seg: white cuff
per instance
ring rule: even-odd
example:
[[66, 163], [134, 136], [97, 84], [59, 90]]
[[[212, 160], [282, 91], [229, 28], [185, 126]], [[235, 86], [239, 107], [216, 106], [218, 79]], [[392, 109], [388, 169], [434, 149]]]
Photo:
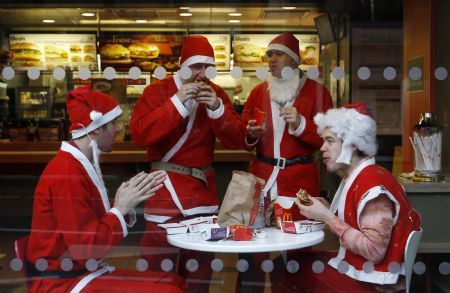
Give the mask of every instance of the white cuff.
[[290, 123], [289, 125], [288, 132], [288, 133], [295, 136], [295, 137], [299, 137], [303, 132], [305, 128], [306, 124], [305, 119], [302, 115], [299, 114], [300, 118], [300, 123], [298, 127], [294, 130]]
[[211, 110], [206, 107], [208, 116], [213, 119], [217, 119], [221, 117], [223, 115], [224, 111], [224, 106], [222, 101], [219, 97], [220, 104], [219, 108], [215, 110]]
[[122, 227], [124, 239], [128, 234], [128, 231], [126, 223], [124, 217], [119, 210], [113, 207], [109, 211], [117, 216], [120, 222]]
[[171, 100], [174, 105], [182, 117], [185, 118], [189, 116], [189, 112], [177, 96], [178, 95], [173, 95], [171, 98]]
[[131, 227], [130, 228], [134, 226], [137, 220], [136, 213], [135, 209], [131, 209], [128, 214], [128, 223], [126, 223], [127, 227]]
[[257, 138], [255, 142], [251, 144], [249, 142], [248, 144], [247, 137], [248, 136], [245, 136], [245, 140], [246, 146], [251, 147], [255, 146], [259, 141], [259, 137]]

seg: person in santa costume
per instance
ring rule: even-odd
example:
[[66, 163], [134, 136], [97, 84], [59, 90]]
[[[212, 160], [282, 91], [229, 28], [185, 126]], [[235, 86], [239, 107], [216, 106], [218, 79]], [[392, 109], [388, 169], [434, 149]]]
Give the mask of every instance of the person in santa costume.
[[185, 285], [183, 279], [169, 273], [132, 271], [112, 267], [101, 261], [114, 247], [120, 244], [128, 234], [128, 230], [136, 221], [135, 206], [153, 196], [167, 176], [161, 171], [148, 174], [142, 172], [121, 184], [116, 193], [114, 200], [110, 201], [103, 181], [99, 163], [99, 152], [111, 152], [115, 135], [120, 131], [115, 121], [123, 112], [114, 99], [88, 86], [84, 86], [69, 92], [67, 99], [67, 107], [71, 123], [70, 129], [73, 140], [63, 142], [57, 154], [48, 164], [42, 174], [35, 191], [31, 234], [28, 241], [25, 266], [31, 278], [30, 292], [146, 292], [151, 289], [172, 292], [181, 292]]
[[[316, 114], [325, 111], [333, 106], [331, 97], [327, 89], [317, 82], [307, 77], [298, 67], [302, 62], [298, 39], [290, 33], [284, 33], [275, 38], [270, 42], [266, 51], [271, 74], [266, 81], [256, 86], [250, 94], [245, 104], [242, 117], [247, 126], [248, 131], [245, 139], [245, 143], [248, 150], [256, 149], [256, 159], [251, 163], [250, 172], [267, 181], [263, 191], [269, 200], [275, 201], [274, 210], [275, 221], [278, 226], [277, 219], [286, 220], [298, 220], [303, 218], [300, 214], [295, 204], [296, 194], [301, 188], [314, 196], [318, 196], [320, 191], [319, 180], [319, 171], [313, 159], [314, 153], [319, 150], [322, 141], [318, 135], [313, 119]], [[252, 257], [257, 264], [254, 277], [260, 283], [264, 283], [264, 276], [258, 265], [262, 261], [268, 258], [266, 254]], [[257, 124], [257, 117], [259, 112], [265, 112], [265, 123]], [[259, 262], [254, 258], [260, 258]]]
[[[218, 201], [214, 171], [211, 167], [213, 160], [216, 137], [227, 149], [243, 149], [242, 142], [237, 137], [245, 135], [245, 128], [239, 116], [234, 110], [231, 102], [224, 90], [209, 80], [206, 73], [210, 70], [214, 71], [215, 62], [213, 48], [205, 37], [192, 35], [184, 38], [181, 55], [179, 73], [162, 80], [157, 80], [147, 87], [134, 108], [130, 124], [130, 129], [134, 142], [141, 147], [147, 149], [147, 156], [152, 169], [165, 170], [168, 175], [164, 183], [164, 187], [157, 191], [155, 196], [146, 201], [144, 215], [147, 222], [146, 231], [141, 240], [141, 253], [149, 262], [149, 266], [154, 270], [161, 270], [161, 261], [169, 258], [176, 267], [177, 250], [170, 246], [166, 239], [166, 232], [156, 226], [161, 223], [175, 222], [200, 215], [218, 213]], [[188, 279], [190, 291], [207, 292], [209, 287], [209, 279], [212, 272], [210, 262], [215, 255], [182, 250], [179, 259], [178, 273]], [[197, 265], [188, 269], [185, 262], [192, 258]]]
[[[275, 283], [276, 292], [283, 292], [287, 290], [299, 292], [339, 292], [351, 290], [355, 292], [376, 292], [380, 290], [389, 290], [389, 292], [404, 289], [404, 278], [399, 278], [404, 272], [404, 253], [406, 242], [410, 233], [420, 229], [420, 216], [412, 208], [402, 187], [391, 173], [375, 163], [374, 157], [377, 151], [376, 136], [376, 124], [363, 103], [356, 103], [315, 115], [314, 120], [323, 139], [321, 150], [323, 154], [323, 162], [329, 172], [338, 172], [343, 178], [330, 206], [324, 198], [309, 197], [312, 202], [309, 206], [297, 202], [301, 214], [308, 218], [325, 222], [339, 239], [340, 247], [337, 254], [318, 253], [300, 254], [296, 256], [301, 268], [295, 273], [286, 273], [285, 278], [278, 274], [271, 280]], [[321, 273], [313, 272], [312, 263], [317, 260], [329, 262]], [[279, 260], [277, 265], [284, 266], [283, 260]]]

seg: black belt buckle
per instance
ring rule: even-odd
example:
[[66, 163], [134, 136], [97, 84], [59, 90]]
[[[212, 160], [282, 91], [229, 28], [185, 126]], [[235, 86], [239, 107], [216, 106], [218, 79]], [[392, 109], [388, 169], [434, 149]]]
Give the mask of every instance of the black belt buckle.
[[278, 158], [277, 161], [276, 166], [280, 169], [284, 169], [286, 165], [286, 159], [284, 158]]

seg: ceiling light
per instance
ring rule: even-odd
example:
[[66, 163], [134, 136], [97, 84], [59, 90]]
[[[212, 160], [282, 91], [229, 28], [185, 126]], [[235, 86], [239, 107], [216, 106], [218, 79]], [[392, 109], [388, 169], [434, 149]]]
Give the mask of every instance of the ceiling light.
[[240, 20], [235, 19], [231, 19], [227, 21], [230, 23], [240, 23]]
[[148, 21], [143, 19], [139, 19], [134, 21], [137, 23], [147, 23]]
[[87, 17], [91, 17], [95, 16], [95, 13], [89, 12], [85, 12], [80, 15]]
[[192, 13], [179, 13], [179, 16], [185, 17], [192, 16]]
[[42, 22], [47, 23], [55, 23], [55, 20], [51, 19], [45, 19], [43, 20], [42, 21]]
[[296, 7], [290, 6], [285, 6], [287, 7], [283, 7], [283, 9], [290, 10], [296, 9]]
[[187, 10], [191, 8], [189, 7], [180, 7], [179, 9], [183, 10]]
[[229, 16], [242, 16], [242, 13], [232, 12], [233, 13], [228, 13]]

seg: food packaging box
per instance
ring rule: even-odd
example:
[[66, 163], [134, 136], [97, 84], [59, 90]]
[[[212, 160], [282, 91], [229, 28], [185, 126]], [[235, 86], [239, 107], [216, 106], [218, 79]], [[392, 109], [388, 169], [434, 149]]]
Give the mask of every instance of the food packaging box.
[[228, 238], [229, 236], [229, 231], [228, 227], [222, 227], [224, 228], [218, 227], [207, 227], [207, 228], [201, 230], [201, 235], [204, 240], [211, 241], [216, 241]]
[[165, 224], [160, 224], [157, 226], [166, 229], [166, 231], [168, 235], [179, 234], [184, 234], [188, 232], [188, 228], [190, 228], [186, 225], [181, 224], [177, 223], [169, 223]]
[[303, 220], [299, 221], [282, 221], [281, 224], [281, 228], [282, 232], [287, 233], [296, 234], [300, 234], [312, 232], [320, 230], [323, 230], [325, 226], [325, 222], [306, 220]]
[[194, 218], [188, 220], [180, 221], [180, 224], [187, 225], [206, 224], [213, 224], [217, 222], [217, 216], [213, 216], [198, 217]]

